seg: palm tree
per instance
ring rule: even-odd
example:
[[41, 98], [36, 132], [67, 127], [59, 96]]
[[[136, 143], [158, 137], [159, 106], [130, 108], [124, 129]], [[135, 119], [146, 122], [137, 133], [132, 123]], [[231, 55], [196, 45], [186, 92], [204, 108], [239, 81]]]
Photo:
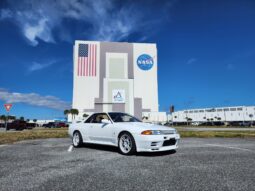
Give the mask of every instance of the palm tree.
[[192, 118], [186, 117], [187, 123], [188, 126], [190, 124], [188, 123], [192, 121]]
[[33, 119], [33, 122], [36, 123], [37, 121], [37, 119]]
[[24, 117], [22, 115], [20, 118], [20, 121], [24, 121]]
[[74, 120], [75, 115], [78, 115], [79, 113], [78, 109], [73, 109], [75, 108], [71, 109], [70, 108], [70, 113], [72, 116], [72, 120]]
[[6, 121], [6, 116], [5, 115], [1, 115], [0, 118], [0, 120], [5, 121]]
[[210, 120], [211, 122], [212, 127], [214, 124], [213, 120], [214, 122], [214, 118], [211, 118]]
[[14, 120], [12, 121], [16, 120], [16, 117], [15, 116], [8, 116], [8, 120]]
[[67, 121], [68, 119], [68, 114], [70, 114], [70, 110], [66, 110], [68, 109], [64, 110], [64, 116], [65, 114]]
[[249, 114], [249, 116], [251, 119], [251, 126], [253, 126], [253, 120], [252, 122], [253, 114]]
[[84, 113], [83, 116], [83, 118], [85, 118], [89, 116], [88, 114]]

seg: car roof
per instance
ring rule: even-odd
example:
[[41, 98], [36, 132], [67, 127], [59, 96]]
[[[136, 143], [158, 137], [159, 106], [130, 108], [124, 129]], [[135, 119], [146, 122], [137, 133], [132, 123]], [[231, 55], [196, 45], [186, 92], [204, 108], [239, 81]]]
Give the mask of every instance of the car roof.
[[94, 114], [105, 114], [103, 113], [109, 114], [114, 113], [118, 113], [127, 114], [123, 112], [94, 112], [96, 113], [92, 113], [90, 116]]

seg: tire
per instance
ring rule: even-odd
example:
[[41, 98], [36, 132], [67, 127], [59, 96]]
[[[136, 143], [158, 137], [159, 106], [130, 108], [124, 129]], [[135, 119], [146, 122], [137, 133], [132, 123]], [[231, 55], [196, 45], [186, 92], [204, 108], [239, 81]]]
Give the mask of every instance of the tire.
[[126, 132], [124, 132], [120, 134], [118, 142], [118, 145], [120, 153], [124, 155], [131, 155], [135, 153], [136, 151], [136, 146], [135, 141], [133, 137], [130, 133]]
[[81, 146], [83, 142], [82, 137], [79, 131], [75, 131], [73, 135], [72, 142], [73, 142], [73, 146], [77, 148], [77, 147], [81, 147]]

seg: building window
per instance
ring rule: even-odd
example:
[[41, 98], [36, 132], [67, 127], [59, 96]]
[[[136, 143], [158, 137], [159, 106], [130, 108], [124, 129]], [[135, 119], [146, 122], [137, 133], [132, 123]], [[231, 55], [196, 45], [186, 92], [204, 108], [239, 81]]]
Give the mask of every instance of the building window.
[[230, 108], [230, 111], [236, 111], [236, 108]]
[[199, 112], [202, 113], [204, 113], [204, 110], [200, 110]]
[[240, 108], [237, 108], [238, 111], [242, 111], [244, 109]]
[[223, 110], [221, 109], [217, 109], [218, 112], [221, 112]]

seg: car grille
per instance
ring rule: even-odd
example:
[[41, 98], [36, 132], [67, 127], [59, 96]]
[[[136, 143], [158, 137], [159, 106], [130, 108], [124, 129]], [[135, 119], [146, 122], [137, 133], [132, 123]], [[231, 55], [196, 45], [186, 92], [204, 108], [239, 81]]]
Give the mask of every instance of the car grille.
[[163, 146], [168, 146], [175, 145], [176, 144], [176, 140], [174, 139], [169, 139], [171, 140], [167, 140], [163, 142]]

